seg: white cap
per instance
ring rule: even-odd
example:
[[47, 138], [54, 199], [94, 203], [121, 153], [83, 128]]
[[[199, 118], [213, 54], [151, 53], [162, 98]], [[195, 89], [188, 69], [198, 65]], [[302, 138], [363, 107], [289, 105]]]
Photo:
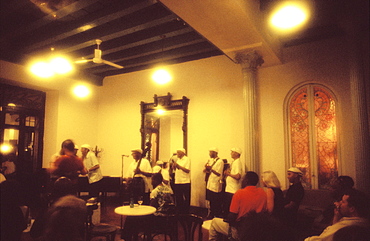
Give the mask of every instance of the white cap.
[[157, 160], [156, 164], [160, 165], [165, 163], [162, 161], [158, 161]]
[[130, 151], [132, 152], [139, 152], [141, 155], [143, 153], [142, 149], [138, 148], [139, 149], [134, 149]]
[[82, 146], [81, 144], [81, 148], [85, 148], [91, 150], [91, 146], [87, 144], [83, 144]]
[[239, 154], [242, 154], [242, 152], [240, 148], [233, 148], [230, 150]]
[[292, 167], [290, 168], [286, 171], [291, 172], [301, 175], [303, 175], [302, 171], [298, 168], [296, 167]]
[[185, 154], [186, 154], [186, 150], [184, 148], [180, 148], [176, 150], [179, 151], [180, 151], [184, 153]]
[[218, 148], [217, 147], [213, 147], [209, 149], [209, 151], [213, 151], [218, 153]]

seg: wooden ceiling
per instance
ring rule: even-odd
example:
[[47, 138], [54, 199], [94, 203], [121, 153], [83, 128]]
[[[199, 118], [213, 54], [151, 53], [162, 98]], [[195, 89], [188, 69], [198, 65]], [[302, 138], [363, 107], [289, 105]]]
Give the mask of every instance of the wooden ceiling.
[[1, 0], [1, 18], [0, 59], [15, 63], [26, 64], [30, 57], [51, 52], [51, 47], [56, 52], [66, 54], [74, 60], [83, 58], [90, 59], [94, 57], [94, 50], [96, 46], [96, 39], [102, 40], [100, 47], [103, 59], [125, 67], [120, 69], [104, 64], [98, 64], [91, 62], [76, 65], [80, 73], [93, 78], [99, 83], [104, 77], [141, 70], [152, 67], [160, 63], [171, 64], [200, 59], [223, 54], [220, 50], [199, 34], [182, 20], [157, 1], [141, 0], [67, 0], [61, 1], [21, 0], [13, 1]]
[[[100, 46], [103, 59], [125, 67], [119, 69], [106, 64], [90, 62], [76, 65], [78, 74], [101, 86], [104, 77], [132, 72], [151, 68], [159, 64], [175, 64], [224, 54], [232, 60], [236, 51], [255, 49], [263, 55], [266, 66], [281, 63], [278, 54], [281, 48], [297, 45], [343, 34], [343, 22], [351, 15], [347, 8], [353, 3], [346, 0], [329, 1], [325, 0], [309, 0], [313, 7], [313, 15], [309, 26], [297, 35], [276, 37], [261, 26], [270, 9], [279, 0], [216, 0], [189, 1], [169, 0], [9, 0], [0, 0], [0, 59], [13, 63], [25, 65], [33, 57], [43, 54], [52, 54], [50, 49], [67, 55], [73, 60], [93, 58], [97, 39], [103, 40]], [[356, 16], [365, 12], [365, 24], [368, 29], [368, 8], [356, 8]], [[368, 1], [356, 0], [362, 3]]]

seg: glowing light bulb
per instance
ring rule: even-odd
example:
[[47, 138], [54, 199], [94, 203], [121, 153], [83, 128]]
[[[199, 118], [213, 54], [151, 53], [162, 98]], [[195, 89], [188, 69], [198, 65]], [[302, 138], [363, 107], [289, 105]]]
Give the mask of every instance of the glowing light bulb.
[[158, 115], [163, 115], [165, 112], [165, 110], [161, 109], [159, 109], [156, 111]]
[[85, 97], [89, 96], [90, 92], [89, 88], [84, 85], [77, 85], [79, 86], [74, 87], [73, 92], [77, 97], [81, 98], [85, 98]]
[[68, 60], [62, 57], [55, 57], [57, 58], [53, 58], [50, 62], [50, 65], [54, 72], [58, 73], [59, 74], [65, 74], [71, 71], [72, 71], [73, 67], [72, 66]]
[[6, 154], [11, 152], [12, 148], [13, 147], [9, 144], [3, 143], [5, 144], [1, 144], [0, 148], [0, 152]]
[[157, 69], [152, 76], [152, 78], [156, 83], [161, 84], [165, 84], [172, 80], [172, 77], [169, 72], [163, 69]]
[[308, 16], [307, 11], [302, 7], [292, 5], [288, 5], [281, 8], [272, 16], [271, 21], [272, 25], [279, 29], [286, 30], [294, 28], [299, 26], [303, 24], [307, 20]]
[[35, 75], [42, 78], [48, 78], [53, 76], [54, 74], [53, 70], [50, 67], [48, 63], [44, 62], [35, 62], [31, 67], [31, 72]]

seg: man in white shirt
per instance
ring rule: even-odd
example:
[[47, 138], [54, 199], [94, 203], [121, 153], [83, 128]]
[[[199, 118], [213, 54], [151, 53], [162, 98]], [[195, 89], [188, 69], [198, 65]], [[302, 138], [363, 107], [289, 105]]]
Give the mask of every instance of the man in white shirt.
[[91, 146], [87, 144], [85, 144], [81, 146], [82, 159], [87, 172], [87, 176], [89, 184], [89, 197], [99, 197], [100, 187], [103, 176], [101, 172], [100, 165], [98, 160], [94, 153], [91, 150]]
[[222, 185], [221, 180], [223, 172], [224, 164], [223, 160], [218, 157], [218, 148], [214, 147], [209, 149], [209, 154], [210, 158], [205, 166], [206, 174], [209, 173], [208, 181], [206, 183], [206, 198], [210, 203], [210, 212], [207, 219], [211, 219], [215, 216], [220, 218], [222, 214]]
[[363, 193], [357, 190], [353, 189], [344, 194], [341, 201], [335, 203], [336, 207], [334, 211], [333, 225], [329, 226], [318, 236], [314, 236], [306, 238], [305, 241], [333, 241], [336, 232], [341, 229], [346, 227], [353, 226], [359, 226], [370, 230], [370, 224], [368, 219], [369, 215], [369, 205], [370, 201], [368, 197]]
[[129, 188], [130, 194], [136, 203], [138, 197], [142, 196], [143, 198], [144, 204], [148, 205], [150, 200], [149, 197], [150, 192], [152, 189], [151, 180], [152, 172], [152, 168], [150, 162], [146, 159], [141, 157], [143, 152], [142, 149], [135, 149], [131, 150], [134, 161], [130, 163], [130, 164], [125, 175], [126, 180]]
[[185, 149], [177, 149], [177, 155], [178, 159], [172, 164], [175, 171], [175, 180], [173, 189], [175, 196], [176, 208], [178, 212], [183, 213], [189, 213], [190, 205], [190, 195], [191, 191], [190, 176], [190, 159], [185, 155], [186, 153]]
[[228, 169], [224, 171], [224, 175], [226, 179], [226, 185], [224, 199], [223, 207], [224, 217], [228, 215], [231, 202], [232, 198], [234, 194], [237, 190], [241, 189], [241, 184], [242, 178], [243, 173], [245, 173], [244, 169], [240, 160], [240, 155], [241, 157], [242, 152], [240, 148], [232, 148], [231, 151], [231, 155], [232, 161], [228, 164], [230, 165]]

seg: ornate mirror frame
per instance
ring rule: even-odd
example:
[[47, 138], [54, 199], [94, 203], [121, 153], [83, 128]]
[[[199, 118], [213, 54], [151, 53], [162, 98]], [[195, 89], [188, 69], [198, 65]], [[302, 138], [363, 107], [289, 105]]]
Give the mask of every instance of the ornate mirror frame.
[[183, 139], [183, 148], [187, 151], [187, 127], [188, 105], [190, 100], [187, 97], [183, 96], [182, 99], [172, 100], [172, 96], [169, 92], [166, 96], [160, 96], [154, 95], [154, 103], [146, 103], [142, 101], [140, 104], [141, 108], [141, 126], [140, 130], [141, 134], [141, 147], [144, 151], [144, 154], [149, 153], [148, 159], [151, 161], [150, 153], [151, 145], [146, 143], [146, 135], [149, 129], [152, 132], [159, 131], [153, 124], [149, 125], [145, 123], [145, 114], [153, 112], [159, 109], [162, 109], [167, 111], [176, 110], [183, 110], [183, 121], [182, 125]]

